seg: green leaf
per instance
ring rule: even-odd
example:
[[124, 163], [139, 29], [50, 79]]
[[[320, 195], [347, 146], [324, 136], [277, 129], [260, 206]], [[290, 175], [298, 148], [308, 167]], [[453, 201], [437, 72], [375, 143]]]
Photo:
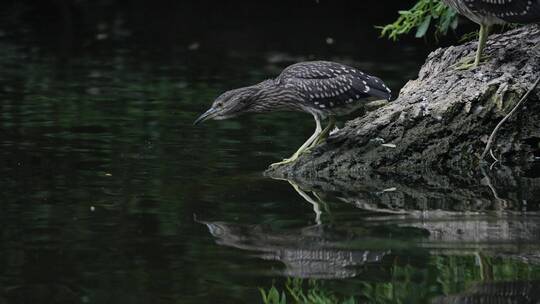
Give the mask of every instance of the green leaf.
[[457, 28], [458, 24], [458, 18], [454, 18], [454, 19], [451, 24], [451, 28], [454, 30]]
[[431, 16], [427, 16], [423, 22], [418, 27], [416, 32], [415, 37], [418, 38], [424, 37], [428, 29], [431, 22]]
[[259, 288], [259, 292], [260, 291], [263, 302], [263, 303], [268, 304], [269, 302], [268, 303], [268, 298], [266, 293], [264, 289], [263, 288]]
[[401, 36], [409, 33], [416, 28], [415, 36], [419, 38], [424, 37], [431, 26], [434, 26], [436, 39], [440, 35], [446, 35], [449, 29], [456, 29], [458, 16], [456, 11], [447, 6], [440, 0], [419, 0], [411, 9], [403, 11], [398, 11], [398, 16], [397, 20], [382, 27], [378, 26], [381, 32], [381, 37], [387, 37], [392, 40], [396, 40]]
[[356, 299], [355, 301], [354, 297], [351, 297], [344, 302], [342, 303], [345, 304], [356, 304]]
[[276, 288], [274, 287], [273, 286], [269, 292], [268, 299], [269, 299], [271, 303], [275, 304], [279, 303], [279, 294]]
[[286, 295], [282, 290], [281, 296], [281, 300], [280, 304], [286, 304]]

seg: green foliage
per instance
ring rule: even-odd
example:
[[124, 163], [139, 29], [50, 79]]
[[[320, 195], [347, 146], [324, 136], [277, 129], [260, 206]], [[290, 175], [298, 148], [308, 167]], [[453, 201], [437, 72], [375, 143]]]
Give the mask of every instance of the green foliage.
[[432, 24], [435, 28], [435, 33], [436, 37], [440, 35], [446, 35], [449, 29], [455, 29], [457, 26], [457, 12], [447, 6], [439, 0], [419, 0], [410, 10], [400, 11], [398, 19], [394, 22], [384, 26], [380, 26], [382, 37], [387, 37], [395, 41], [403, 34], [408, 34], [411, 30], [416, 29], [415, 37], [420, 38], [424, 37]]
[[[332, 291], [327, 289], [322, 286], [323, 282], [314, 279], [306, 280], [295, 278], [289, 278], [285, 284], [285, 289], [291, 300], [289, 303], [302, 304], [355, 304], [357, 303], [353, 296], [350, 297], [342, 298]], [[272, 286], [267, 293], [263, 288], [259, 288], [262, 298], [264, 304], [286, 304], [287, 300], [285, 292], [281, 291], [281, 295], [276, 287]]]
[[279, 291], [274, 287], [276, 286], [272, 286], [267, 293], [263, 288], [259, 288], [260, 293], [264, 304], [286, 304], [286, 296], [284, 292], [279, 293]]
[[531, 265], [513, 258], [490, 257], [478, 252], [474, 254], [462, 255], [438, 255], [429, 257], [421, 266], [407, 263], [403, 263], [396, 260], [391, 264], [386, 264], [386, 270], [389, 275], [385, 280], [369, 276], [367, 272], [357, 278], [335, 284], [325, 280], [288, 278], [283, 287], [272, 286], [267, 292], [260, 288], [264, 304], [337, 304], [374, 303], [423, 303], [442, 296], [470, 293], [474, 295], [474, 286], [481, 284], [489, 284], [495, 282], [511, 282], [534, 281], [540, 279], [540, 267], [536, 265]]

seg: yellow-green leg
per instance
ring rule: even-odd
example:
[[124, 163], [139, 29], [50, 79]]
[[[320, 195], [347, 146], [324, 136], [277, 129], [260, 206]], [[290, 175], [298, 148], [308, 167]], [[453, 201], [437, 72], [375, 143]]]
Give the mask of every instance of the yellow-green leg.
[[464, 58], [456, 68], [457, 69], [462, 70], [477, 67], [481, 63], [483, 59], [486, 59], [486, 57], [482, 56], [487, 40], [489, 33], [489, 26], [480, 24], [479, 39], [477, 50], [475, 57], [470, 57]]
[[292, 162], [296, 160], [299, 156], [301, 154], [306, 151], [307, 148], [311, 146], [311, 145], [319, 136], [323, 130], [322, 129], [320, 120], [319, 116], [314, 114], [314, 118], [316, 123], [316, 129], [312, 136], [306, 140], [306, 142], [289, 158], [285, 159], [280, 162], [274, 163], [269, 166], [273, 167]]
[[485, 47], [489, 33], [489, 26], [485, 25], [481, 25], [480, 29], [479, 38], [479, 42], [477, 51], [474, 64], [474, 68], [480, 64], [482, 58], [483, 50]]
[[335, 126], [335, 121], [336, 123], [334, 116], [329, 116], [329, 120], [328, 124], [322, 131], [318, 136], [312, 143], [308, 148], [309, 149], [313, 148], [322, 143], [327, 138], [329, 134]]
[[315, 221], [317, 225], [321, 225], [322, 224], [321, 219], [321, 215], [322, 213], [319, 202], [316, 201], [312, 198], [303, 190], [295, 183], [289, 180], [288, 181], [293, 187], [297, 193], [309, 203], [312, 204], [314, 213], [315, 213]]

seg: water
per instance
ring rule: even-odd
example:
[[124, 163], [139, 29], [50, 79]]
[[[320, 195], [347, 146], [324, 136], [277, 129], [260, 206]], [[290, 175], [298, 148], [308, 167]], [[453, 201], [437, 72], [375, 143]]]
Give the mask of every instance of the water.
[[[103, 53], [84, 52], [64, 57], [38, 43], [3, 41], [0, 53], [0, 181], [2, 192], [0, 247], [0, 303], [261, 303], [264, 294], [283, 293], [291, 304], [295, 298], [317, 303], [442, 303], [504, 299], [517, 303], [538, 301], [540, 273], [539, 179], [537, 167], [509, 168], [501, 166], [457, 177], [434, 174], [394, 176], [371, 175], [363, 179], [283, 181], [262, 176], [267, 165], [292, 153], [312, 131], [313, 123], [307, 114], [289, 113], [242, 117], [231, 121], [211, 122], [195, 128], [190, 124], [222, 90], [264, 80], [291, 62], [303, 59], [298, 53], [248, 51], [216, 58], [210, 50], [173, 50], [166, 59], [136, 47], [109, 48]], [[382, 77], [395, 91], [416, 73], [428, 47], [403, 43], [384, 54], [376, 55], [377, 44], [353, 56], [351, 50], [339, 50], [328, 58], [348, 62]], [[314, 56], [322, 56], [327, 51], [314, 51]]]

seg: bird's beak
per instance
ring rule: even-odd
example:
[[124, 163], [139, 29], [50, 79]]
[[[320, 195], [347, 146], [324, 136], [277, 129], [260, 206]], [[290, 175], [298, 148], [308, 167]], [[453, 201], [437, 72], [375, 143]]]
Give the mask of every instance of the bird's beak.
[[196, 125], [202, 122], [212, 118], [216, 115], [218, 111], [213, 108], [211, 108], [197, 118], [193, 124], [194, 125]]

